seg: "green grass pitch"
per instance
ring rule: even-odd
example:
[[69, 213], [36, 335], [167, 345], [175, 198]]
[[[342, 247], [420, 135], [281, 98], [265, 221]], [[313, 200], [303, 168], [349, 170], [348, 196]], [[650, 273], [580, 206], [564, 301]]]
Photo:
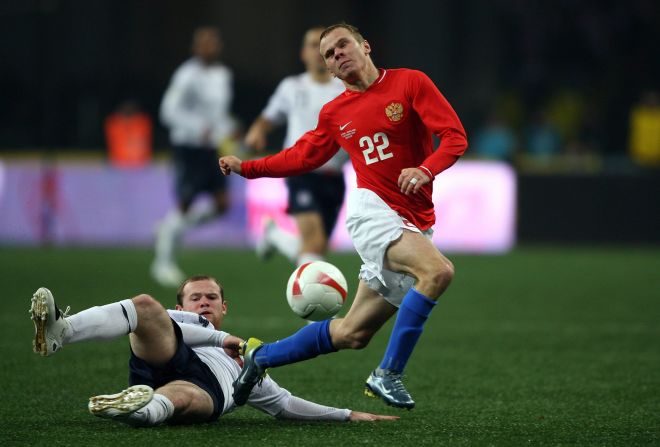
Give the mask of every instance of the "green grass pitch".
[[[0, 247], [0, 275], [2, 287], [0, 322], [0, 446], [111, 445], [115, 446], [158, 445], [325, 445], [450, 445], [660, 445], [660, 250], [656, 248], [585, 248], [525, 247], [503, 256], [450, 256], [456, 266], [456, 279], [433, 313], [406, 371], [406, 382], [418, 405], [413, 411], [396, 410], [362, 395], [363, 381], [382, 356], [392, 324], [387, 325], [363, 351], [345, 351], [273, 370], [270, 374], [283, 386], [299, 396], [330, 405], [402, 416], [398, 422], [349, 424], [284, 422], [244, 407], [214, 423], [195, 426], [134, 429], [89, 415], [86, 408], [88, 396], [118, 391], [126, 386], [128, 349], [126, 339], [66, 346], [63, 351], [48, 359], [31, 353], [33, 329], [27, 312], [32, 292], [41, 285], [51, 288], [61, 307], [72, 306], [72, 312], [144, 293], [152, 294], [167, 306], [174, 304], [174, 291], [159, 288], [147, 275], [151, 252], [139, 249], [36, 249]], [[188, 273], [209, 273], [224, 283], [230, 310], [223, 329], [242, 337], [255, 336], [271, 341], [290, 334], [304, 324], [287, 307], [283, 291], [292, 267], [279, 257], [263, 265], [248, 251], [184, 250], [180, 262]], [[343, 270], [354, 293], [359, 262], [356, 255], [336, 254], [328, 259]]]

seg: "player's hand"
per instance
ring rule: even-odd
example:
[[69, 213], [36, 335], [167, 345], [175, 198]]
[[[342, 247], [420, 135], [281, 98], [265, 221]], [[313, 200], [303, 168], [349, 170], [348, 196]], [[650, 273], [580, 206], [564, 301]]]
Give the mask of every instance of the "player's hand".
[[233, 358], [239, 358], [239, 349], [244, 340], [238, 337], [231, 335], [227, 335], [224, 340], [222, 347], [229, 356]]
[[406, 168], [402, 170], [398, 180], [398, 185], [402, 193], [406, 195], [417, 193], [422, 186], [430, 182], [430, 177], [422, 170], [418, 168]]
[[224, 156], [219, 159], [219, 166], [221, 171], [223, 175], [227, 176], [234, 172], [241, 175], [242, 171], [241, 166], [242, 160], [235, 156]]
[[260, 153], [264, 151], [267, 143], [265, 134], [257, 128], [253, 127], [248, 132], [244, 140], [244, 144], [248, 147]]
[[397, 416], [385, 415], [380, 415], [362, 412], [352, 411], [350, 415], [349, 420], [353, 422], [368, 421], [393, 420], [397, 420], [401, 417]]

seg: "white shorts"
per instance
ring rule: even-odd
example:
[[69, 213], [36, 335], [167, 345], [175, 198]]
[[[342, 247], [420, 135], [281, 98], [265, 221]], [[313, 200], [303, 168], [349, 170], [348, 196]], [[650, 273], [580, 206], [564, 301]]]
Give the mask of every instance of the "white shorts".
[[434, 230], [422, 231], [410, 223], [406, 221], [386, 204], [377, 194], [370, 190], [362, 188], [355, 189], [348, 199], [346, 224], [350, 236], [355, 247], [363, 262], [359, 276], [370, 288], [380, 293], [390, 303], [398, 308], [406, 293], [415, 282], [415, 278], [405, 274], [394, 272], [383, 267], [386, 251], [390, 244], [400, 238], [404, 230], [421, 233], [430, 239]]

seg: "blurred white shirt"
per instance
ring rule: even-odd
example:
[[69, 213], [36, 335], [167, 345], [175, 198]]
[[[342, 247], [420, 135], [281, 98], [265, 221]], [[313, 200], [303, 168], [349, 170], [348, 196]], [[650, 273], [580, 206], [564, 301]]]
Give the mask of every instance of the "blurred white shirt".
[[[217, 147], [222, 141], [233, 133], [236, 127], [236, 123], [230, 114], [230, 107], [233, 96], [232, 87], [233, 76], [229, 68], [219, 63], [204, 65], [198, 58], [191, 58], [185, 62], [176, 70], [166, 91], [160, 109], [161, 120], [170, 130], [170, 137], [171, 143], [176, 145], [207, 146]], [[204, 139], [207, 132], [209, 133], [209, 140]]]
[[[287, 130], [284, 142], [284, 147], [290, 147], [305, 133], [316, 128], [320, 111], [324, 104], [330, 101], [339, 95], [345, 90], [345, 85], [339, 80], [333, 77], [328, 83], [320, 83], [315, 81], [308, 72], [284, 78], [279, 84], [262, 113], [262, 117], [276, 124], [287, 123]], [[342, 148], [324, 165], [315, 171], [320, 172], [341, 172], [343, 164], [348, 160], [348, 156]]]
[[[255, 386], [248, 399], [248, 405], [273, 416], [291, 419], [308, 420], [322, 420], [345, 421], [350, 419], [350, 410], [325, 406], [294, 396], [287, 390], [281, 387], [267, 375], [260, 385]], [[216, 346], [199, 346], [191, 348], [210, 369], [218, 381], [224, 396], [224, 405], [220, 414], [225, 414], [232, 411], [236, 408], [232, 395], [233, 391], [233, 381], [237, 379], [241, 371], [241, 366], [222, 349]], [[185, 338], [184, 326], [189, 325], [199, 326], [210, 332], [215, 332], [213, 324], [198, 314], [185, 311], [167, 310], [170, 316], [181, 328]]]

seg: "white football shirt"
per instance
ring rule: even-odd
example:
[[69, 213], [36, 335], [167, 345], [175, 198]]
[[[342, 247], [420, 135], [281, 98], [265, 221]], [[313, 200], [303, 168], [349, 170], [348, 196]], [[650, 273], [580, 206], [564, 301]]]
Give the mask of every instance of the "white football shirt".
[[[339, 80], [333, 77], [328, 83], [320, 83], [315, 81], [308, 72], [288, 77], [282, 80], [269, 100], [267, 105], [261, 114], [264, 118], [276, 124], [287, 123], [287, 130], [284, 142], [284, 147], [290, 147], [306, 132], [315, 128], [317, 124], [320, 111], [323, 105], [336, 97], [345, 90], [345, 85]], [[348, 155], [341, 148], [334, 157], [329, 160], [326, 164], [317, 170], [321, 172], [340, 172], [344, 163], [348, 160]]]
[[[230, 114], [230, 107], [233, 94], [232, 89], [232, 73], [227, 67], [219, 63], [204, 65], [199, 59], [191, 58], [180, 66], [175, 72], [162, 100], [160, 112], [162, 122], [170, 129], [170, 139], [173, 144], [180, 145], [201, 146], [218, 145], [234, 131], [236, 124]], [[205, 141], [204, 136], [210, 131], [210, 142]]]
[[[305, 400], [292, 395], [289, 391], [281, 387], [267, 375], [260, 385], [255, 386], [247, 401], [248, 405], [273, 416], [291, 419], [346, 421], [350, 416], [350, 410], [329, 407]], [[236, 408], [232, 397], [233, 389], [232, 383], [237, 378], [241, 371], [240, 365], [221, 348], [214, 346], [197, 346], [192, 348], [202, 361], [211, 369], [219, 384], [225, 398], [221, 414], [225, 414], [232, 411]], [[195, 313], [183, 311], [168, 310], [170, 317], [181, 327], [184, 339], [187, 344], [185, 326], [196, 326], [210, 332], [215, 332], [214, 326], [205, 318]]]

